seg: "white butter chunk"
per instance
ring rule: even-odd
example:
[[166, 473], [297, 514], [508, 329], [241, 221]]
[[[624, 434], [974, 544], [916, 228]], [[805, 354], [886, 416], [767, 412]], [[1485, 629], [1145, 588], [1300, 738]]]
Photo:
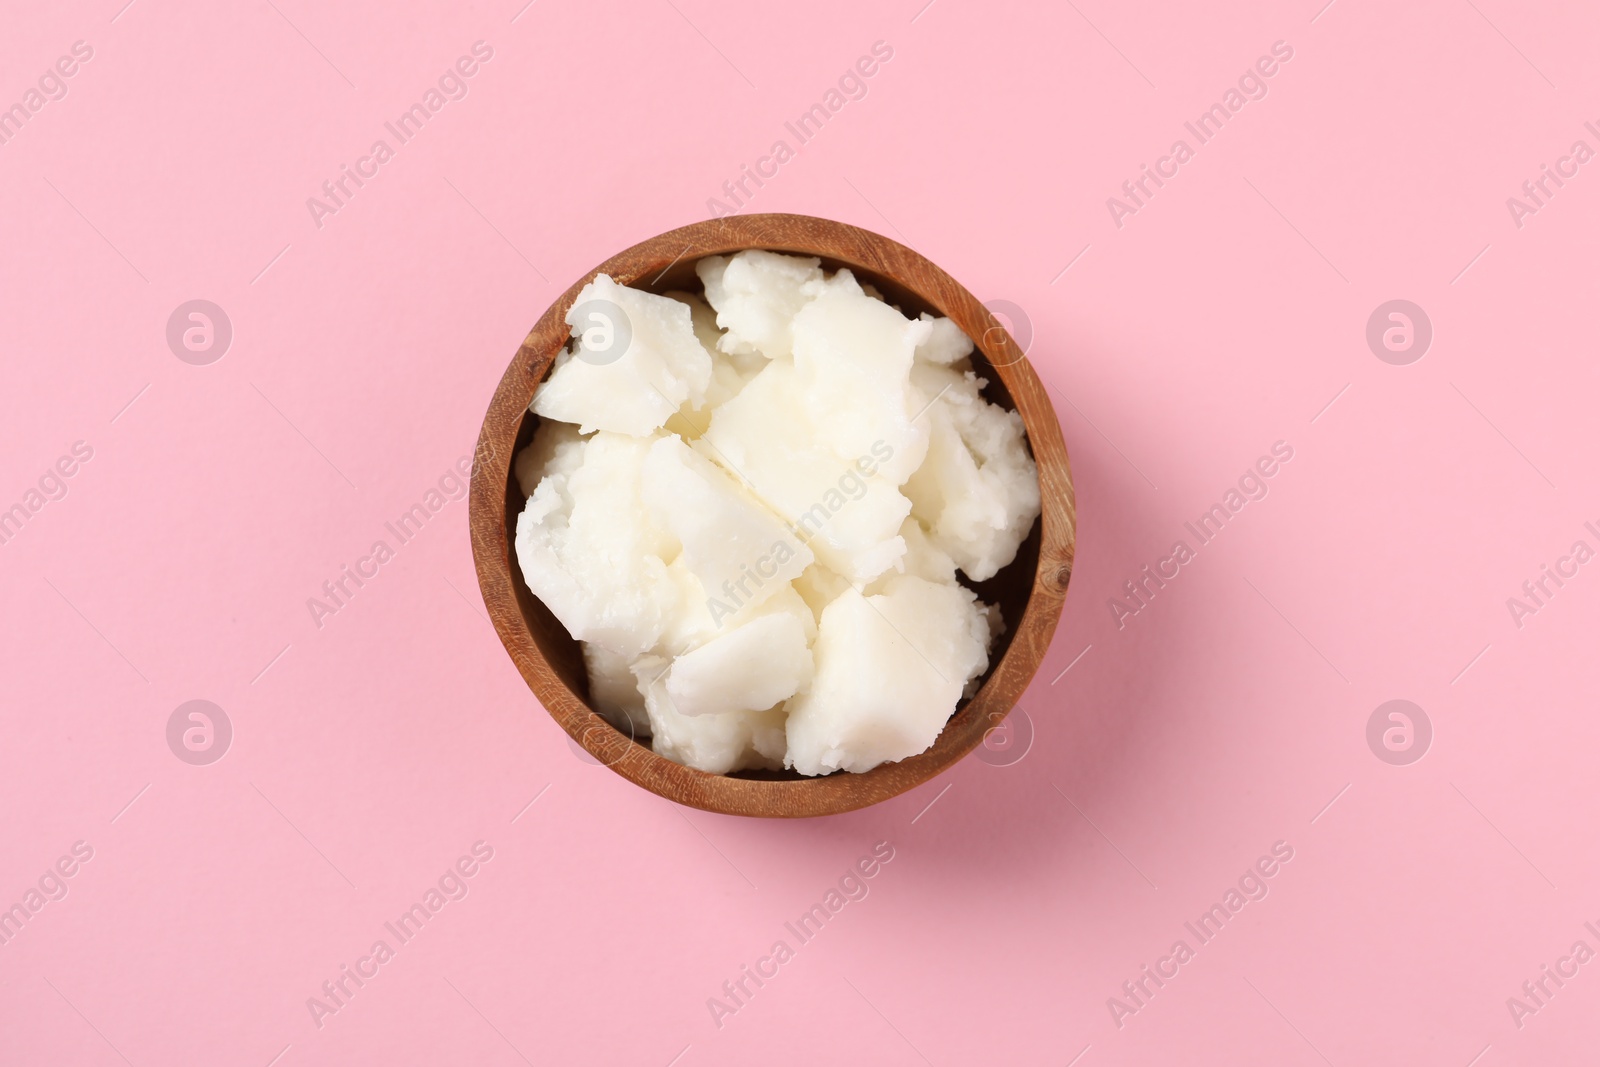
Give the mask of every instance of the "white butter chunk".
[[813, 554], [780, 519], [755, 500], [735, 478], [695, 452], [676, 437], [663, 437], [651, 444], [642, 469], [643, 498], [654, 520], [681, 544], [684, 561], [709, 596], [708, 605], [714, 623], [718, 623], [786, 588], [813, 560]]
[[1041, 508], [1036, 464], [1027, 449], [1021, 416], [985, 401], [978, 392], [982, 383], [971, 371], [961, 373], [943, 368], [919, 367], [914, 375], [929, 406], [919, 421], [926, 421], [930, 434], [926, 458], [902, 489], [912, 503], [912, 513], [928, 530], [931, 542], [948, 554], [971, 580], [985, 581], [1013, 560]]
[[665, 688], [675, 710], [681, 715], [696, 716], [768, 709], [782, 703], [810, 682], [813, 664], [803, 623], [791, 611], [759, 615], [675, 659], [667, 676]]
[[690, 307], [678, 301], [616, 284], [609, 276], [601, 274], [582, 289], [567, 318], [576, 346], [558, 355], [549, 376], [535, 392], [530, 409], [542, 417], [577, 424], [584, 433], [597, 429], [644, 437], [659, 429], [686, 403], [702, 405], [712, 376], [711, 356], [695, 333]]
[[600, 274], [582, 291], [568, 319], [574, 337], [529, 405], [541, 422], [512, 467], [527, 502], [516, 523], [515, 551], [528, 587], [581, 644], [592, 706], [616, 728], [649, 742], [664, 757], [709, 773], [790, 768], [804, 776], [863, 771], [925, 752], [984, 675], [1003, 622], [961, 582], [987, 580], [1013, 561], [1040, 512], [1038, 477], [1019, 416], [986, 401], [971, 362], [976, 347], [952, 320], [924, 313], [912, 320], [845, 269], [828, 274], [817, 259], [751, 250], [696, 263], [704, 293], [644, 294]]
[[797, 313], [823, 290], [826, 281], [817, 259], [788, 256], [759, 250], [745, 250], [730, 257], [706, 257], [697, 264], [697, 273], [705, 287], [707, 301], [716, 312], [716, 323], [727, 331], [719, 341], [724, 352], [739, 354], [758, 354], [769, 359], [789, 357], [793, 347], [793, 324]]
[[784, 726], [786, 715], [782, 705], [761, 711], [742, 711], [688, 716], [676, 711], [666, 690], [665, 662], [654, 656], [643, 657], [634, 666], [651, 725], [653, 751], [674, 761], [706, 772], [721, 774], [747, 769], [781, 769], [786, 745]]
[[905, 575], [891, 579], [881, 594], [866, 597], [852, 589], [841, 594], [823, 611], [813, 652], [815, 673], [809, 690], [790, 701], [787, 725], [787, 763], [802, 774], [815, 775], [841, 770], [859, 772], [924, 751], [934, 743], [970, 680], [985, 671], [990, 630], [988, 612], [968, 589]]
[[634, 657], [652, 648], [678, 606], [678, 588], [668, 579], [664, 557], [675, 557], [680, 550], [675, 538], [649, 520], [641, 494], [640, 475], [651, 441], [602, 431], [583, 442], [581, 463], [569, 473], [549, 473], [539, 483], [518, 519], [515, 539], [517, 558], [528, 586], [576, 639], [594, 642], [618, 654]]

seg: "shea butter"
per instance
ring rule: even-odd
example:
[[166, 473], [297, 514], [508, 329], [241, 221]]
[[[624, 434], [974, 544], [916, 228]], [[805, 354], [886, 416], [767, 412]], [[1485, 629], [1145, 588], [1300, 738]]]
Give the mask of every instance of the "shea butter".
[[531, 442], [514, 460], [515, 477], [526, 501], [516, 523], [515, 553], [526, 583], [582, 647], [592, 706], [616, 726], [673, 760], [711, 773], [789, 769], [804, 775], [862, 771], [926, 751], [989, 666], [1001, 615], [970, 588], [1009, 566], [1040, 513], [1039, 481], [1019, 415], [985, 399], [970, 340], [949, 318], [908, 317], [845, 269], [827, 272], [817, 259], [753, 250], [702, 259], [695, 267], [703, 292], [653, 294], [598, 275], [579, 294], [567, 319], [572, 337], [529, 405], [540, 420]]

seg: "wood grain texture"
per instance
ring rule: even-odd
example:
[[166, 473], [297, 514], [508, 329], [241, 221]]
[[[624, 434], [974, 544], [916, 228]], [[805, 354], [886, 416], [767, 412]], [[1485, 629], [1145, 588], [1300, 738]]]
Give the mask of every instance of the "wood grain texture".
[[[1072, 479], [1060, 427], [1044, 386], [1010, 335], [971, 293], [933, 263], [897, 242], [863, 229], [807, 216], [768, 213], [700, 222], [659, 235], [619, 253], [576, 281], [537, 321], [508, 366], [487, 411], [474, 458], [468, 519], [477, 573], [488, 612], [508, 652], [534, 694], [563, 729], [597, 759], [628, 780], [678, 803], [720, 813], [770, 817], [807, 817], [845, 812], [886, 800], [931, 779], [976, 747], [1013, 707], [1041, 664], [1059, 619], [1074, 562], [1076, 519]], [[922, 310], [951, 317], [979, 346], [973, 360], [991, 401], [1020, 412], [1039, 471], [1043, 511], [1014, 562], [993, 579], [973, 586], [984, 600], [999, 605], [1007, 627], [991, 652], [991, 667], [978, 692], [961, 706], [928, 752], [866, 772], [807, 778], [787, 772], [749, 772], [729, 776], [709, 774], [671, 762], [613, 728], [587, 705], [588, 689], [578, 644], [528, 589], [512, 556], [516, 517], [525, 503], [510, 472], [514, 454], [530, 439], [538, 419], [526, 411], [535, 389], [570, 336], [564, 318], [582, 287], [601, 272], [624, 284], [656, 292], [701, 289], [692, 269], [698, 258], [751, 248], [819, 257], [827, 268], [847, 267], [913, 318]]]

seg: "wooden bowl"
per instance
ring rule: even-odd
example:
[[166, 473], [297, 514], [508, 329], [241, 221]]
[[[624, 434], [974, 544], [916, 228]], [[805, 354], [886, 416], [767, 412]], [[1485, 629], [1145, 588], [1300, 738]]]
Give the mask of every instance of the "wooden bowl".
[[[474, 459], [470, 499], [471, 538], [480, 587], [494, 626], [529, 687], [559, 725], [594, 757], [628, 780], [678, 803], [720, 813], [772, 817], [806, 817], [844, 812], [886, 800], [931, 779], [976, 747], [1012, 708], [1041, 663], [1058, 621], [1071, 574], [1075, 542], [1075, 499], [1064, 442], [1047, 391], [1010, 335], [969, 291], [921, 255], [881, 235], [837, 222], [800, 215], [764, 214], [700, 222], [656, 236], [619, 253], [578, 279], [541, 317], [512, 359], [486, 413]], [[619, 283], [657, 292], [700, 289], [693, 267], [699, 258], [752, 248], [819, 257], [828, 270], [846, 266], [912, 317], [923, 311], [949, 316], [977, 343], [973, 365], [988, 382], [987, 399], [1020, 412], [1038, 468], [1043, 512], [1012, 563], [989, 581], [971, 585], [984, 601], [999, 604], [1006, 626], [991, 652], [991, 667], [976, 694], [958, 709], [929, 751], [864, 773], [841, 772], [813, 779], [788, 772], [705, 773], [668, 760], [615, 729], [589, 706], [587, 679], [578, 643], [529, 590], [512, 555], [516, 519], [525, 504], [511, 470], [513, 457], [531, 438], [538, 419], [527, 410], [535, 389], [570, 336], [564, 319], [583, 286], [603, 271]]]

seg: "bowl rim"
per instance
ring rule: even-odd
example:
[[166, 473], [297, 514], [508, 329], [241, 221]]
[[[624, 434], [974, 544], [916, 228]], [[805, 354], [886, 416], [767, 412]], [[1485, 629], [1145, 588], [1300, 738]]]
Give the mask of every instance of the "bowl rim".
[[[701, 221], [664, 232], [617, 253], [584, 274], [552, 302], [526, 336], [502, 376], [485, 415], [472, 461], [468, 515], [475, 567], [486, 608], [504, 647], [540, 704], [575, 742], [618, 775], [667, 799], [709, 812], [763, 817], [808, 817], [856, 810], [901, 794], [951, 768], [1004, 719], [1038, 670], [1059, 620], [1074, 563], [1076, 524], [1075, 494], [1060, 425], [1043, 383], [1010, 333], [971, 292], [927, 258], [888, 237], [851, 225], [807, 215], [752, 214]], [[1020, 412], [1040, 477], [1041, 507], [1038, 561], [1021, 618], [999, 662], [992, 665], [983, 686], [949, 720], [932, 747], [922, 753], [860, 773], [845, 772], [796, 780], [764, 780], [707, 773], [667, 760], [613, 728], [564, 683], [541, 650], [519, 605], [516, 590], [522, 579], [513, 559], [514, 529], [507, 512], [515, 440], [534, 392], [569, 337], [565, 317], [582, 288], [601, 272], [628, 286], [659, 269], [657, 280], [678, 263], [752, 248], [818, 257], [887, 278], [957, 324], [971, 337]]]

